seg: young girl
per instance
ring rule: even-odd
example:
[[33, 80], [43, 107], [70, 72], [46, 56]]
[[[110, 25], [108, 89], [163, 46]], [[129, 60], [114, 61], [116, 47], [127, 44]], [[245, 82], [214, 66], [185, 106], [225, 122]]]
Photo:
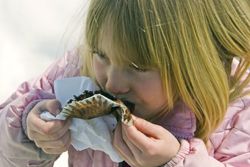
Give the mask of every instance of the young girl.
[[[56, 62], [37, 80], [23, 83], [15, 93], [0, 106], [0, 124], [1, 128], [0, 153], [0, 162], [2, 166], [52, 166], [57, 157], [64, 151], [69, 150], [69, 166], [79, 166], [83, 167], [94, 166], [125, 166], [148, 167], [162, 166], [169, 167], [194, 167], [198, 166], [217, 167], [227, 166], [242, 167], [250, 166], [250, 100], [248, 88], [250, 77], [248, 71], [250, 63], [250, 4], [248, 0], [123, 0], [91, 0], [87, 19], [84, 46], [80, 46], [77, 51], [70, 52], [64, 57]], [[118, 124], [115, 130], [113, 138], [113, 144], [117, 152], [125, 161], [119, 164], [114, 162], [103, 152], [89, 149], [77, 152], [70, 144], [70, 134], [69, 130], [70, 120], [64, 121], [52, 121], [46, 122], [40, 119], [39, 114], [46, 110], [54, 114], [60, 113], [60, 103], [54, 98], [53, 82], [57, 79], [81, 75], [92, 77], [101, 88], [111, 94], [135, 103], [135, 109], [133, 113], [134, 125], [130, 126]]]

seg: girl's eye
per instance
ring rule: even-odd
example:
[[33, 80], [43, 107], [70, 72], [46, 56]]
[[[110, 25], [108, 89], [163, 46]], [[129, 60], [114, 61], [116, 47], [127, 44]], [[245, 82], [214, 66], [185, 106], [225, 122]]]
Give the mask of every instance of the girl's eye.
[[102, 53], [95, 51], [94, 50], [92, 54], [94, 55], [92, 56], [95, 56], [101, 60], [102, 61], [108, 61], [108, 58]]

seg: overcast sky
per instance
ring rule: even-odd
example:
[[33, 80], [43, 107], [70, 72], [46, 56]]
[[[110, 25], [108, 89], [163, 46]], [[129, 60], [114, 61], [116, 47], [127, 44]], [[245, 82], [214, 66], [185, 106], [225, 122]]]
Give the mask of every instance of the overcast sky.
[[71, 49], [75, 46], [76, 40], [79, 34], [80, 24], [82, 20], [81, 15], [85, 12], [79, 12], [86, 9], [87, 4], [87, 0], [6, 0], [0, 0], [0, 103], [10, 95], [17, 87], [21, 82], [39, 75], [54, 60], [60, 56], [67, 50]]
[[[0, 103], [2, 103], [23, 81], [34, 78], [43, 72], [48, 66], [51, 63], [57, 58], [63, 55], [64, 52], [73, 48], [77, 42], [80, 30], [82, 19], [82, 15], [86, 14], [87, 4], [87, 0], [9, 0], [0, 0]], [[67, 153], [64, 153], [55, 164], [55, 167], [67, 167]]]

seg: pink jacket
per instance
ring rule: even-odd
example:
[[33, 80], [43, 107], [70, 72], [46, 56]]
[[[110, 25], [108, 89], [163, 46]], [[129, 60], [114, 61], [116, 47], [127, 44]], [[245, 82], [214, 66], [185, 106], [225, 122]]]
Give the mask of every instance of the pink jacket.
[[[178, 103], [172, 112], [158, 121], [158, 124], [166, 128], [178, 138], [181, 140], [181, 148], [176, 156], [169, 162], [164, 167], [196, 167], [200, 166], [207, 167], [250, 167], [250, 96], [239, 99], [230, 105], [224, 120], [220, 126], [211, 136], [208, 149], [201, 140], [193, 137], [195, 129], [195, 120], [194, 116], [182, 103]], [[27, 138], [26, 133], [26, 117], [31, 108], [41, 99], [48, 99], [55, 98], [54, 94], [53, 85], [54, 80], [67, 77], [80, 76], [81, 61], [75, 51], [68, 53], [63, 57], [51, 65], [46, 72], [35, 80], [23, 83], [4, 103], [0, 104], [0, 166], [9, 167], [15, 166], [22, 167], [28, 166], [31, 167], [51, 167], [58, 156], [45, 154], [42, 150], [36, 147], [34, 143]], [[102, 152], [89, 149], [79, 152], [70, 147], [69, 151], [69, 166], [80, 167], [117, 167], [118, 164], [111, 161], [109, 157]]]

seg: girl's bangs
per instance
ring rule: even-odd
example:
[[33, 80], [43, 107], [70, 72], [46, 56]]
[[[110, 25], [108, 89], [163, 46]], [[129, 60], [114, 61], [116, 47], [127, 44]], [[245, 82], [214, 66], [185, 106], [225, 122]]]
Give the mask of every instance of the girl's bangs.
[[[107, 32], [111, 30], [111, 41], [106, 42], [111, 42], [112, 50], [115, 56], [114, 59], [118, 65], [124, 66], [133, 63], [141, 67], [155, 67], [157, 63], [156, 59], [155, 59], [153, 54], [150, 53], [147, 42], [147, 37], [145, 32], [142, 27], [145, 27], [142, 22], [143, 19], [137, 19], [141, 16], [138, 13], [137, 16], [131, 16], [130, 12], [127, 8], [123, 8], [115, 10], [110, 10], [104, 9], [101, 11], [94, 11], [99, 9], [98, 8], [94, 9], [93, 8], [91, 13], [95, 13], [95, 15], [89, 17], [87, 22], [86, 33], [86, 37], [87, 43], [91, 50], [96, 49], [98, 50], [100, 40]], [[138, 17], [136, 19], [130, 17]]]

